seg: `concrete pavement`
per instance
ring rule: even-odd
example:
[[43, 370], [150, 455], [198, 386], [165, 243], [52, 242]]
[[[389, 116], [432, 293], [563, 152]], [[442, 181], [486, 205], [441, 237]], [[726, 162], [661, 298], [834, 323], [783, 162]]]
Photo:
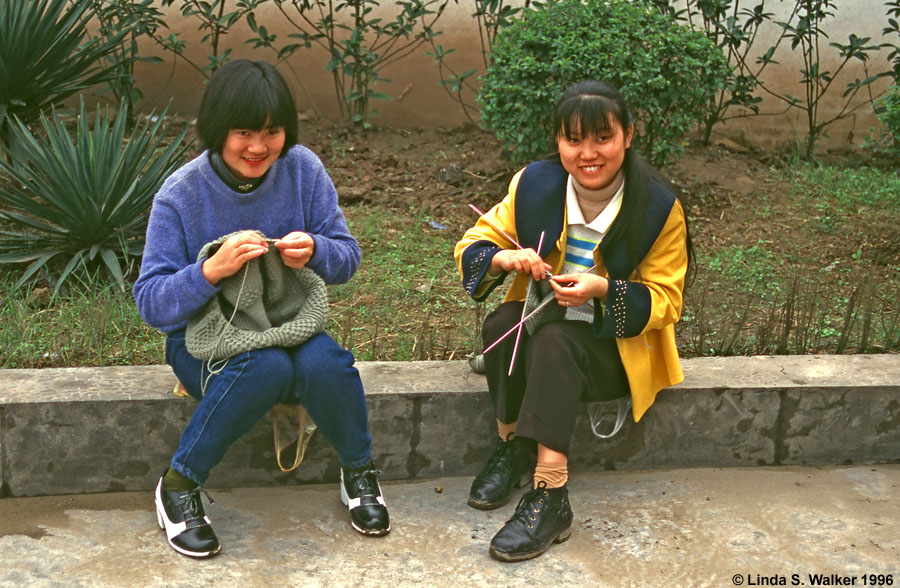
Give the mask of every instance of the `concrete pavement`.
[[0, 587], [176, 587], [199, 586], [409, 587], [418, 586], [503, 587], [569, 586], [612, 587], [724, 587], [738, 585], [873, 585], [866, 574], [887, 575], [895, 587], [900, 582], [900, 465], [811, 467], [793, 466], [773, 467], [573, 472], [570, 487], [576, 525], [571, 539], [536, 560], [511, 565], [492, 561], [486, 550], [491, 537], [515, 508], [515, 501], [493, 512], [480, 512], [465, 505], [470, 477], [454, 477], [384, 482], [394, 530], [386, 538], [365, 538], [351, 531], [335, 484], [209, 490], [216, 502], [208, 511], [224, 547], [221, 555], [206, 561], [190, 560], [171, 551], [156, 524], [150, 491], [0, 499]]

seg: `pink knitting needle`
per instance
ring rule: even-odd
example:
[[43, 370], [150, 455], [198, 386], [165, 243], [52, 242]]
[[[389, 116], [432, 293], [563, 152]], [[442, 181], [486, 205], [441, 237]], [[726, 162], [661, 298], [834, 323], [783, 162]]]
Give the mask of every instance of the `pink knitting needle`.
[[[522, 318], [525, 314], [525, 308], [523, 304], [523, 309], [518, 328], [518, 330], [512, 354], [508, 372], [508, 376], [511, 376], [513, 369], [519, 342], [524, 322]], [[542, 231], [540, 236], [537, 251], [539, 255], [540, 250], [541, 250], [545, 232]]]
[[505, 333], [483, 350], [482, 353], [486, 353], [492, 349], [529, 319], [533, 315], [540, 310], [553, 299], [549, 298], [541, 304], [519, 322], [513, 326]]
[[467, 205], [496, 230], [500, 232], [504, 236], [511, 242], [516, 245], [520, 250], [525, 248], [499, 227], [487, 218], [486, 215], [475, 206], [470, 203]]
[[[489, 345], [482, 351], [482, 354], [486, 353], [492, 349], [519, 327], [519, 326], [523, 324], [532, 316], [554, 299], [548, 298], [520, 321], [520, 322], [510, 328], [510, 329]], [[583, 273], [588, 273], [594, 270], [596, 266], [593, 266]]]

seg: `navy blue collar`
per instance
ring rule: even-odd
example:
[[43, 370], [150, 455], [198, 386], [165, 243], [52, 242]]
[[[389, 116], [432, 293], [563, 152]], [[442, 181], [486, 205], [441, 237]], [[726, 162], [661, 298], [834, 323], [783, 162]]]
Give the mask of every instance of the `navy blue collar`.
[[[523, 247], [537, 249], [541, 233], [545, 233], [540, 253], [543, 258], [553, 249], [562, 232], [565, 219], [566, 193], [568, 174], [558, 160], [541, 160], [528, 165], [522, 173], [516, 188], [515, 213], [516, 236]], [[643, 259], [659, 235], [668, 218], [675, 201], [675, 194], [664, 185], [652, 182], [649, 186], [651, 195], [642, 216], [642, 225], [637, 246], [638, 259]], [[626, 279], [635, 269], [624, 243], [614, 244], [605, 239], [599, 247], [608, 273], [615, 279]]]
[[210, 164], [217, 175], [229, 188], [237, 192], [244, 193], [248, 193], [253, 191], [261, 185], [265, 178], [265, 173], [262, 177], [244, 181], [239, 180], [226, 165], [220, 153], [216, 152], [209, 152], [209, 158]]

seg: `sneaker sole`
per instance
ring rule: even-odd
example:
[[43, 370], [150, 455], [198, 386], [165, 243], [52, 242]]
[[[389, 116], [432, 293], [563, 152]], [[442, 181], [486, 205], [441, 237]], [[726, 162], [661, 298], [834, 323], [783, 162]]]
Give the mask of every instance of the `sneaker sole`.
[[489, 552], [492, 557], [499, 561], [509, 563], [523, 561], [535, 558], [543, 554], [554, 544], [559, 544], [564, 542], [570, 538], [572, 531], [570, 527], [558, 535], [555, 539], [542, 549], [530, 552], [514, 554], [510, 554], [498, 551], [491, 545]]

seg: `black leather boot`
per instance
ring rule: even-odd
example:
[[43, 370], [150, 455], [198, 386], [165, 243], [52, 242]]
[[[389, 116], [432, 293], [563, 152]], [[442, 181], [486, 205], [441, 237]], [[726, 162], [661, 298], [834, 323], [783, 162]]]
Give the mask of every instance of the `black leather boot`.
[[549, 489], [542, 486], [526, 493], [520, 501], [514, 514], [493, 538], [490, 547], [490, 555], [499, 561], [510, 562], [526, 560], [539, 556], [547, 550], [552, 543], [560, 543], [570, 538], [573, 515], [568, 498], [567, 487]]
[[508, 442], [498, 438], [495, 448], [482, 470], [476, 476], [471, 486], [468, 504], [476, 509], [489, 510], [501, 507], [509, 501], [514, 487], [519, 488], [531, 482], [536, 456], [534, 443], [527, 439], [513, 437]]

